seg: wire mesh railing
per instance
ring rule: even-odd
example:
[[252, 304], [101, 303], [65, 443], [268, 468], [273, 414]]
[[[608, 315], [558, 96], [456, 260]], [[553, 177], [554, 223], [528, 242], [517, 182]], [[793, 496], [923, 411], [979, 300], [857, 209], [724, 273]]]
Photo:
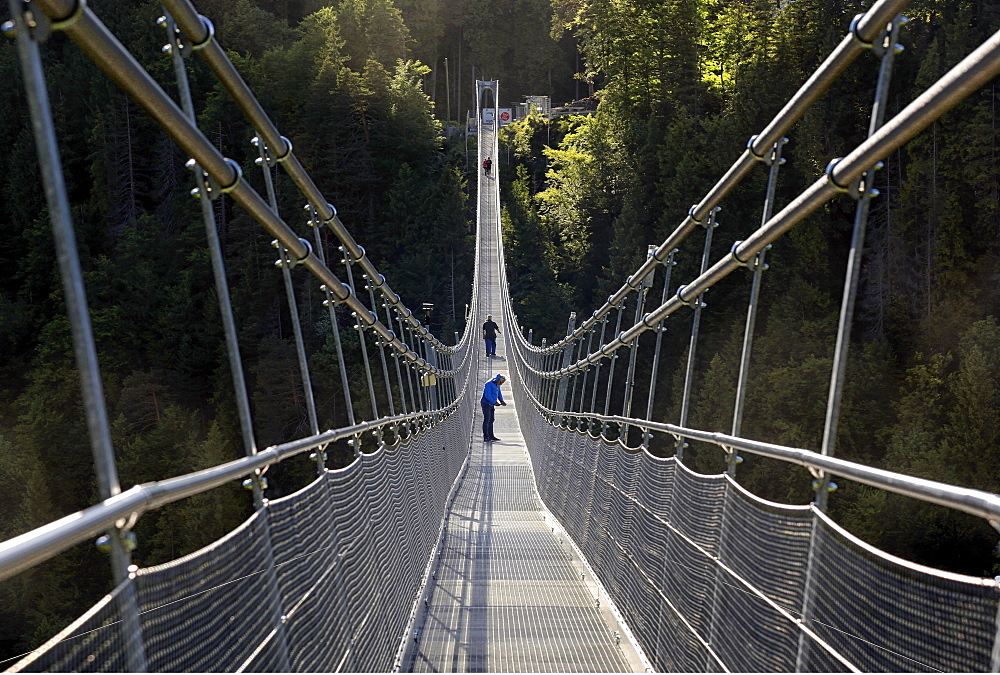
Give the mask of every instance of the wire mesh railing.
[[[341, 222], [214, 39], [212, 25], [185, 0], [165, 0], [165, 25], [180, 89], [177, 106], [81, 0], [10, 1], [60, 259], [103, 502], [0, 545], [0, 577], [8, 577], [104, 531], [112, 551], [116, 588], [85, 615], [15, 666], [14, 670], [269, 670], [381, 671], [399, 669], [431, 551], [440, 536], [441, 516], [460, 476], [473, 423], [472, 341], [469, 329], [454, 347], [441, 344], [407, 309]], [[848, 35], [671, 235], [602, 307], [554, 346], [538, 349], [522, 338], [501, 276], [513, 387], [540, 494], [585, 555], [656, 667], [662, 670], [997, 670], [997, 581], [935, 571], [876, 551], [842, 529], [823, 512], [833, 473], [998, 521], [998, 497], [835, 460], [830, 442], [819, 453], [761, 443], [738, 437], [689, 429], [651, 420], [659, 346], [646, 399], [646, 419], [634, 419], [636, 339], [649, 330], [661, 337], [662, 321], [685, 305], [701, 312], [703, 292], [744, 265], [760, 275], [767, 246], [821, 205], [845, 191], [858, 201], [855, 250], [861, 251], [872, 167], [971, 92], [1000, 73], [1000, 35], [994, 36], [884, 125], [877, 93], [868, 139], [776, 215], [771, 214], [783, 135], [861, 52], [876, 50], [887, 78], [905, 0], [881, 0], [854, 21]], [[50, 30], [63, 30], [189, 154], [213, 262], [244, 438], [245, 459], [122, 491], [118, 483], [86, 304], [38, 50]], [[280, 273], [287, 279], [300, 266], [320, 281], [343, 365], [337, 305], [349, 307], [360, 342], [372, 420], [357, 421], [344, 369], [340, 370], [351, 425], [321, 433], [310, 405], [311, 435], [260, 451], [256, 447], [214, 225], [213, 202], [223, 193], [241, 205], [275, 238]], [[255, 495], [255, 514], [229, 535], [190, 555], [155, 568], [137, 569], [130, 561], [130, 531], [144, 512], [244, 477]], [[718, 204], [758, 162], [772, 171], [761, 226], [713, 265], [706, 256], [701, 274], [671, 294], [668, 279], [658, 308], [643, 313], [652, 275], [700, 225], [710, 237]], [[197, 51], [252, 123], [268, 195], [262, 198], [196, 127], [183, 58]], [[807, 507], [770, 503], [747, 492], [734, 479], [739, 450], [804, 464], [813, 472], [816, 503]], [[318, 478], [297, 493], [269, 502], [264, 473], [273, 462], [314, 451]], [[307, 200], [304, 238], [278, 213], [271, 171], [281, 165]], [[729, 460], [728, 474], [703, 477], [682, 464], [686, 438], [717, 443]], [[354, 441], [357, 461], [337, 472], [325, 468], [324, 448], [344, 437]], [[346, 283], [331, 270], [318, 233], [324, 225], [340, 240]], [[644, 450], [654, 431], [674, 438], [677, 456], [659, 460]], [[744, 391], [752, 344], [755, 290], [750, 299], [740, 390]], [[828, 438], [835, 433], [841, 375], [834, 371], [828, 408]], [[609, 408], [615, 377], [625, 377], [627, 394], [621, 416]], [[837, 354], [845, 354], [852, 309], [845, 303]], [[309, 391], [308, 357], [297, 339], [302, 386]], [[635, 291], [635, 319], [622, 330], [624, 303]], [[629, 367], [616, 367], [613, 359], [629, 347]], [[360, 441], [371, 438], [376, 451], [366, 454]], [[613, 309], [617, 328], [605, 340]], [[690, 364], [683, 399], [691, 396]], [[693, 365], [697, 327], [688, 353]]]
[[[872, 548], [834, 523], [824, 510], [836, 476], [975, 515], [997, 526], [1000, 521], [1000, 496], [904, 475], [832, 457], [869, 200], [877, 196], [870, 177], [881, 159], [906, 143], [961, 100], [1000, 74], [1000, 33], [992, 36], [891, 119], [884, 120], [885, 96], [906, 2], [881, 2], [853, 21], [847, 36], [826, 60], [661, 246], [651, 246], [645, 263], [578, 328], [572, 318], [564, 340], [538, 348], [525, 339], [508, 293], [504, 293], [512, 387], [542, 498], [587, 557], [658, 671], [995, 671], [998, 667], [998, 583], [992, 578], [957, 575], [921, 566]], [[750, 381], [754, 326], [765, 253], [772, 243], [828, 201], [845, 192], [858, 202], [828, 402], [823, 446], [817, 451], [781, 446], [740, 437], [743, 404]], [[878, 83], [866, 140], [845, 157], [831, 161], [824, 175], [780, 210], [773, 204], [785, 133], [858, 54], [868, 48], [879, 57]], [[688, 428], [704, 293], [743, 266], [754, 273], [738, 378], [732, 434]], [[708, 257], [720, 202], [758, 162], [770, 169], [760, 227], [733, 244], [729, 254], [713, 263]], [[736, 467], [747, 452], [807, 467], [816, 501], [807, 507], [776, 504], [752, 495], [735, 481]], [[665, 319], [687, 306], [693, 310], [677, 425], [652, 419]], [[672, 288], [670, 274], [676, 248], [700, 227], [705, 233], [701, 270], [695, 278]], [[691, 439], [716, 445], [728, 466], [724, 475], [699, 475], [684, 466], [684, 450]], [[657, 334], [650, 381], [646, 390], [635, 381], [636, 343], [645, 332]], [[665, 267], [661, 304], [648, 312], [644, 308], [657, 267]], [[676, 452], [666, 460], [647, 451], [654, 434], [664, 434]], [[635, 418], [631, 407], [646, 394], [646, 418]], [[627, 368], [615, 362], [623, 355], [630, 359]]]
[[[7, 578], [103, 532], [102, 544], [111, 548], [115, 589], [88, 613], [14, 666], [13, 670], [262, 670], [389, 670], [398, 666], [401, 647], [445, 506], [468, 453], [470, 332], [447, 346], [417, 320], [345, 227], [215, 40], [211, 22], [184, 0], [163, 3], [168, 12], [157, 22], [165, 28], [178, 91], [179, 105], [144, 69], [82, 0], [25, 3], [12, 0], [6, 33], [16, 36], [66, 294], [103, 502], [0, 544], [0, 578]], [[40, 45], [55, 31], [63, 31], [191, 157], [190, 161], [213, 270], [246, 457], [196, 472], [123, 489], [119, 486], [96, 353], [40, 55]], [[310, 435], [259, 450], [256, 440], [216, 222], [216, 201], [224, 194], [244, 208], [273, 239], [294, 334]], [[188, 556], [154, 568], [140, 569], [131, 563], [132, 530], [143, 513], [239, 479], [253, 492], [255, 513], [228, 536]], [[198, 128], [185, 60], [197, 51], [258, 133], [254, 138], [266, 194], [257, 194], [237, 163], [223, 156]], [[302, 268], [320, 288], [335, 341], [348, 426], [320, 430], [299, 316], [295, 276]], [[268, 500], [266, 472], [273, 464], [311, 451], [318, 477], [307, 487], [282, 499]], [[274, 172], [280, 164], [306, 199], [303, 237], [279, 213]], [[367, 402], [352, 400], [340, 331], [355, 330], [364, 365]], [[357, 457], [349, 467], [334, 472], [326, 467], [326, 447], [346, 439]], [[345, 282], [334, 272], [323, 246], [323, 226], [338, 238]], [[354, 322], [345, 328], [339, 307], [346, 307]]]

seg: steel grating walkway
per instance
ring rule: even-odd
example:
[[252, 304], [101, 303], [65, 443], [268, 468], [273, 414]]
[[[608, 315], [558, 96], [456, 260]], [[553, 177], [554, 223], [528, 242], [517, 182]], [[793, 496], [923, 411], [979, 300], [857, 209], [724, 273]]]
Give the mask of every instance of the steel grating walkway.
[[[508, 382], [503, 388], [509, 405], [496, 409], [495, 431], [502, 441], [485, 445], [481, 439], [481, 414], [477, 414], [469, 465], [448, 515], [433, 577], [424, 592], [425, 614], [410, 669], [415, 672], [642, 672], [645, 666], [558, 523], [539, 500]], [[491, 181], [483, 180], [480, 192], [480, 270], [479, 307], [472, 319], [481, 324], [490, 313], [498, 320], [501, 314], [496, 237], [496, 198]], [[495, 360], [486, 358], [480, 345], [476, 403], [484, 383], [498, 371], [510, 377], [504, 357], [504, 342], [501, 335]], [[483, 147], [491, 147], [492, 141], [484, 132]]]

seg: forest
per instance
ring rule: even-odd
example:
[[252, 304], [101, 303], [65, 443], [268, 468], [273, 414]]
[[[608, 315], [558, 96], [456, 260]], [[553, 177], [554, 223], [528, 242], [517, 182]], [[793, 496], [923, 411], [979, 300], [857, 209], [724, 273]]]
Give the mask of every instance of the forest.
[[[466, 197], [476, 181], [456, 126], [473, 104], [473, 77], [500, 79], [502, 106], [530, 94], [550, 95], [554, 105], [593, 94], [597, 113], [548, 121], [535, 114], [503, 130], [500, 161], [505, 245], [521, 323], [551, 340], [563, 335], [569, 311], [586, 317], [640, 264], [648, 244], [659, 244], [837, 43], [865, 3], [842, 0], [662, 0], [622, 3], [599, 0], [198, 0], [196, 7], [214, 22], [219, 40], [341, 218], [410, 307], [435, 302], [430, 328], [444, 339], [461, 329], [472, 270], [472, 214]], [[1000, 492], [1000, 323], [1000, 205], [995, 83], [978, 92], [891, 158], [878, 173], [837, 449], [840, 457], [970, 487]], [[175, 475], [239, 457], [242, 448], [204, 237], [184, 155], [70, 42], [57, 33], [43, 49], [123, 486]], [[0, 74], [12, 94], [0, 99], [0, 133], [9, 143], [0, 159], [0, 509], [0, 541], [96, 502], [97, 493], [62, 293], [15, 48], [7, 39], [0, 47]], [[845, 197], [800, 224], [768, 253], [743, 435], [798, 447], [819, 448], [854, 204]], [[308, 428], [285, 300], [268, 235], [225, 198], [217, 210], [260, 448], [304, 434]], [[847, 483], [830, 497], [831, 514], [856, 535], [899, 556], [947, 569], [981, 575], [997, 574], [996, 533], [981, 522]], [[93, 604], [111, 585], [107, 557], [90, 545], [83, 545], [0, 585], [0, 662], [36, 647]], [[913, 0], [890, 90], [890, 117], [1000, 26], [1000, 6], [984, 0]], [[865, 54], [790, 132], [778, 186], [779, 208], [865, 137], [878, 61]], [[690, 427], [729, 430], [750, 274], [714, 288], [703, 316]], [[137, 527], [136, 564], [153, 565], [178, 557], [222, 536], [251, 513], [250, 496], [234, 484], [151, 513]], [[251, 129], [202, 63], [188, 61], [199, 125], [260, 189]], [[176, 88], [154, 1], [90, 0], [93, 9], [168, 92]], [[303, 279], [302, 316], [322, 429], [347, 423], [331, 324]], [[654, 420], [678, 420], [690, 318], [690, 311], [668, 321]], [[724, 202], [712, 255], [715, 260], [759, 224], [765, 172], [758, 171]], [[736, 476], [753, 492], [773, 500], [805, 504], [811, 497], [807, 472], [749, 457]], [[274, 497], [298, 488], [314, 474], [305, 457], [269, 473]], [[694, 446], [685, 460], [697, 470], [716, 474], [725, 467], [718, 449]], [[695, 276], [700, 260], [700, 242], [679, 251], [672, 284]], [[301, 198], [279, 174], [278, 202], [289, 223], [301, 216]], [[348, 369], [359, 374], [357, 338], [345, 331]], [[651, 340], [640, 341], [639, 381], [648, 381]], [[352, 452], [338, 446], [328, 465], [348, 464]]]

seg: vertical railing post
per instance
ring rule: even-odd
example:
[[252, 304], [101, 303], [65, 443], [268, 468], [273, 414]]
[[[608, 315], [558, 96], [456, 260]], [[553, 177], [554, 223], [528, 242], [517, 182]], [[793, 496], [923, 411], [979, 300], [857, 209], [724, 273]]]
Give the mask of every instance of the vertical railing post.
[[[379, 419], [378, 407], [365, 336], [365, 319], [370, 317], [363, 317], [354, 312], [354, 317], [357, 322], [354, 327], [358, 335], [366, 377], [372, 410], [372, 419]], [[344, 257], [342, 261], [345, 265], [349, 286], [353, 295], [360, 300], [354, 281], [352, 266], [351, 253], [342, 245], [340, 249], [343, 253]]]
[[[843, 385], [846, 369], [851, 329], [869, 210], [870, 200], [879, 194], [872, 186], [874, 171], [882, 166], [880, 162], [863, 174], [857, 183], [844, 190], [858, 200], [842, 300], [821, 453], [830, 456], [834, 454]], [[893, 19], [872, 46], [875, 53], [881, 56], [880, 66], [868, 132], [869, 138], [882, 126], [888, 95], [894, 56], [903, 49], [896, 41], [899, 29], [907, 20], [900, 15]], [[817, 539], [821, 524], [819, 512], [825, 511], [829, 493], [836, 489], [836, 485], [828, 480], [827, 474], [817, 470], [813, 484], [815, 494], [812, 528], [804, 586], [801, 625], [807, 628], [812, 620], [816, 596]], [[808, 667], [810, 643], [804, 632], [800, 632], [795, 671], [801, 672]], [[829, 177], [837, 159], [826, 168]]]
[[[614, 380], [615, 367], [619, 356], [617, 349], [610, 357], [609, 371], [603, 411], [603, 416], [608, 417], [610, 410], [610, 403]], [[625, 307], [625, 300], [617, 307], [617, 312], [616, 325], [612, 340], [617, 338], [620, 334], [621, 330], [621, 322]], [[607, 429], [607, 422], [603, 421], [601, 433], [603, 437]]]
[[[394, 361], [401, 406], [401, 412], [405, 414], [409, 412], [402, 375], [402, 368], [400, 364], [400, 359], [403, 358], [398, 351], [394, 349], [391, 353]], [[396, 310], [390, 307], [389, 301], [385, 300], [383, 304], [386, 311], [386, 326], [396, 334], [394, 329], [393, 315]], [[402, 342], [404, 341], [402, 334], [397, 334], [398, 339]]]
[[[376, 336], [376, 347], [379, 354], [384, 376], [384, 381], [390, 416], [395, 416], [395, 409], [385, 351], [385, 346], [381, 344], [381, 340]], [[363, 277], [369, 296], [373, 316], [377, 317], [378, 313], [378, 307], [374, 292], [375, 280], [364, 274]], [[378, 281], [379, 285], [383, 284], [385, 279], [381, 277]]]
[[[738, 437], [741, 432], [750, 363], [762, 276], [762, 272], [768, 268], [764, 261], [767, 248], [759, 253], [752, 262], [739, 261], [735, 252], [741, 242], [736, 242], [732, 249], [733, 258], [742, 264], [751, 265], [754, 272], [746, 320], [731, 435]], [[773, 210], [779, 166], [786, 162], [781, 156], [783, 145], [787, 143], [788, 138], [781, 138], [774, 146], [771, 152], [763, 161], [770, 166], [769, 174], [761, 220], [762, 225], [770, 220]], [[733, 477], [739, 459], [734, 449], [730, 449], [727, 460], [727, 473]]]
[[[576, 399], [576, 392], [580, 374], [579, 370], [573, 373], [573, 378], [570, 390], [570, 398], [568, 404], [567, 410], [577, 412]], [[573, 352], [570, 360], [572, 364], [577, 362], [582, 355], [583, 345], [582, 337], [576, 340], [573, 344]]]
[[[414, 411], [421, 409], [421, 402], [419, 396], [419, 391], [414, 389], [414, 368], [412, 362], [407, 358], [403, 365], [406, 371], [406, 378], [412, 404]], [[401, 314], [397, 314], [397, 322], [400, 332], [400, 339], [405, 341], [405, 337], [408, 333], [407, 328], [404, 324], [404, 319]], [[406, 345], [411, 351], [413, 350], [412, 341], [412, 333], [410, 333], [409, 344]]]
[[[579, 409], [579, 412], [584, 412], [586, 404], [587, 381], [591, 367], [588, 365], [583, 371], [583, 375], [581, 385]], [[588, 356], [592, 353], [592, 344], [595, 331], [592, 327], [588, 332], [588, 340], [585, 354]], [[587, 419], [588, 429], [591, 422]], [[584, 357], [581, 354], [581, 359]]]
[[[314, 436], [319, 433], [318, 417], [316, 411], [307, 356], [305, 350], [304, 341], [291, 272], [291, 268], [298, 264], [289, 254], [288, 250], [276, 240], [271, 243], [279, 251], [279, 259], [275, 264], [281, 269], [288, 307], [293, 329], [293, 333], [311, 431]], [[271, 208], [277, 215], [278, 207], [271, 169], [277, 162], [270, 155], [270, 150], [259, 133], [252, 141], [259, 153], [259, 163], [263, 172], [268, 199]], [[322, 453], [317, 453], [318, 471], [323, 472]], [[306, 239], [300, 239], [308, 251], [312, 252], [312, 246]]]
[[[842, 300], [829, 392], [821, 451], [825, 455], [833, 456], [835, 449], [843, 386], [847, 365], [850, 336], [861, 266], [870, 202], [880, 192], [872, 187], [875, 171], [883, 166], [881, 162], [865, 172], [857, 183], [844, 190], [858, 200]], [[900, 25], [907, 21], [903, 16], [897, 16], [872, 48], [882, 57], [868, 132], [869, 138], [883, 125], [894, 56], [903, 49], [896, 42]], [[816, 506], [822, 510], [826, 508], [828, 489], [825, 475], [821, 472], [817, 479], [819, 484], [816, 489]], [[833, 160], [826, 170], [829, 177], [837, 160]]]
[[[121, 492], [100, 370], [81, 267], [39, 48], [35, 33], [35, 23], [26, 16], [27, 4], [16, 0], [10, 0], [9, 5], [32, 123], [33, 131], [51, 224], [72, 338], [99, 492], [102, 500], [116, 496]], [[120, 596], [121, 627], [126, 653], [126, 668], [138, 672], [148, 671], [134, 579], [135, 568], [131, 565], [130, 550], [134, 545], [134, 534], [115, 528], [107, 531], [114, 583], [122, 588]]]
[[[336, 313], [336, 299], [325, 285], [321, 285], [320, 290], [325, 294], [323, 305], [327, 308], [334, 337], [335, 345], [342, 388], [343, 388], [349, 424], [353, 426], [356, 422], [354, 413], [349, 381], [343, 349], [338, 319]], [[320, 226], [319, 215], [315, 208], [309, 204], [308, 208], [310, 213], [314, 236], [316, 242], [315, 247], [318, 256], [326, 265], [326, 259]]]
[[[206, 174], [191, 160], [186, 165], [194, 171], [197, 187], [194, 192], [198, 196], [203, 220], [227, 347], [245, 454], [250, 457], [258, 453], [254, 437], [249, 401], [221, 248], [211, 201], [221, 196], [220, 192], [214, 189]], [[278, 587], [269, 514], [264, 493], [267, 484], [259, 469], [249, 481], [255, 509], [261, 519], [265, 553], [267, 589], [282, 667], [290, 668], [290, 654], [284, 623], [284, 612]], [[186, 52], [181, 46], [178, 29], [172, 16], [165, 11], [162, 22], [167, 31], [173, 65], [183, 110], [186, 116], [194, 123], [196, 119], [184, 58]], [[312, 396], [307, 369], [304, 373], [306, 395]], [[272, 185], [268, 183], [272, 208], [277, 209]], [[322, 472], [323, 451], [317, 452], [318, 469]], [[311, 406], [312, 419], [315, 420], [315, 407]], [[240, 168], [233, 163], [238, 173]]]
[[[437, 376], [432, 373], [428, 373], [428, 383], [429, 381], [428, 391], [433, 408], [436, 409], [441, 408], [438, 394], [437, 381]], [[426, 353], [425, 360], [434, 368], [438, 368], [438, 356], [437, 352], [429, 342], [424, 342]]]
[[[682, 405], [679, 426], [685, 427], [688, 420], [695, 362], [702, 310], [705, 306], [703, 299], [704, 291], [688, 304], [693, 305], [694, 310], [688, 356], [682, 400]], [[710, 212], [708, 221], [703, 225], [706, 231], [700, 274], [704, 274], [708, 267], [713, 233], [718, 224], [715, 217], [721, 207], [714, 207]], [[675, 445], [677, 459], [682, 460], [687, 443], [679, 437]], [[682, 299], [681, 295], [684, 289], [683, 285], [678, 289], [677, 296]], [[695, 206], [689, 213], [693, 217]]]
[[[656, 389], [663, 333], [665, 329], [662, 320], [657, 324], [654, 354], [651, 366], [650, 382], [645, 419], [650, 420], [652, 419]], [[669, 296], [669, 290], [673, 268], [677, 263], [673, 260], [678, 249], [672, 249], [664, 262], [665, 270], [664, 282], [661, 297], [661, 305], [665, 304]], [[648, 449], [651, 433], [644, 429], [642, 445], [644, 449]]]
[[[556, 405], [556, 409], [561, 411], [565, 410], [568, 381], [568, 377], [563, 377], [559, 379], [558, 390], [558, 395]], [[567, 368], [571, 363], [575, 344], [571, 343], [563, 349], [561, 368]], [[566, 335], [568, 336], [572, 334], [576, 325], [576, 312], [571, 312], [568, 321]]]
[[[631, 342], [629, 353], [629, 363], [627, 373], [623, 406], [623, 417], [630, 418], [635, 382], [635, 372], [638, 341], [638, 337]], [[655, 269], [640, 281], [639, 294], [634, 321], [635, 326], [641, 321], [647, 293], [654, 283], [655, 275]], [[625, 426], [622, 431], [622, 442], [627, 445], [629, 427]], [[653, 253], [657, 247], [650, 244], [647, 249], [647, 257], [652, 257]]]
[[[599, 359], [596, 365], [590, 407], [590, 413], [596, 413], [596, 402], [599, 383], [599, 378], [603, 359]], [[605, 331], [608, 319], [606, 314], [601, 319], [601, 330], [599, 339], [598, 350], [601, 350], [604, 346]], [[588, 431], [594, 423], [592, 419], [588, 425]]]

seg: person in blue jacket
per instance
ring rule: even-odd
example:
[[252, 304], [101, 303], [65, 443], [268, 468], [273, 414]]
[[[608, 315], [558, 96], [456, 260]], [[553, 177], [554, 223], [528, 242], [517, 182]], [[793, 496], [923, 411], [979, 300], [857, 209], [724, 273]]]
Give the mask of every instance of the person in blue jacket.
[[493, 427], [494, 423], [495, 407], [500, 406], [506, 406], [501, 392], [500, 387], [507, 379], [502, 375], [498, 374], [485, 384], [481, 402], [484, 418], [482, 427], [484, 442], [499, 441], [494, 435]]

